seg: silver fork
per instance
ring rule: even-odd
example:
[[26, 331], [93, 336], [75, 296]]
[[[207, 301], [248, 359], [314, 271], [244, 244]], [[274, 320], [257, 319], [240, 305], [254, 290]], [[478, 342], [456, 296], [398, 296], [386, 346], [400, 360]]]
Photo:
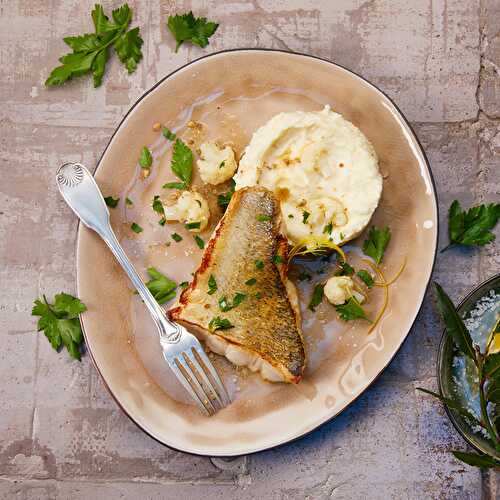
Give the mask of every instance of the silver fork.
[[102, 238], [114, 255], [128, 276], [147, 307], [157, 327], [164, 358], [173, 372], [204, 414], [211, 415], [231, 403], [230, 398], [219, 376], [197, 339], [183, 327], [168, 320], [164, 312], [141, 279], [119, 243], [110, 225], [109, 212], [102, 195], [93, 177], [85, 167], [78, 163], [65, 163], [59, 168], [56, 177], [58, 187], [64, 199], [85, 226], [93, 230]]

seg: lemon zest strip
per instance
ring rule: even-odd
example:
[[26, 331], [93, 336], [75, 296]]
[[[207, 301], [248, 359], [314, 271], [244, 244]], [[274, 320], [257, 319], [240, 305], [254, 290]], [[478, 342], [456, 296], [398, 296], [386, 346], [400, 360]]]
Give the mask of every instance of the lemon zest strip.
[[368, 330], [367, 334], [371, 333], [377, 325], [382, 317], [387, 307], [389, 299], [389, 288], [382, 272], [379, 267], [374, 264], [370, 261], [363, 259], [363, 262], [370, 266], [373, 271], [377, 274], [384, 284], [382, 285], [384, 289], [384, 300], [383, 304], [381, 308], [377, 314], [372, 324]]
[[407, 261], [406, 256], [405, 256], [401, 265], [399, 269], [393, 278], [388, 281], [384, 283], [378, 282], [374, 282], [374, 286], [382, 287], [383, 286], [388, 286], [392, 284], [397, 280], [404, 270], [406, 266]]

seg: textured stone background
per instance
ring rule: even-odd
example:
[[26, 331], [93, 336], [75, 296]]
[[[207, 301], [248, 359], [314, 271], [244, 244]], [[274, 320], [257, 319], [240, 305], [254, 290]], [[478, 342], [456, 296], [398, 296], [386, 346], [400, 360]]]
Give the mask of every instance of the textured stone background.
[[[65, 49], [61, 38], [90, 28], [91, 0], [0, 0], [0, 333], [0, 497], [29, 499], [48, 498], [269, 498], [276, 499], [499, 498], [500, 479], [456, 462], [447, 450], [464, 447], [439, 405], [415, 392], [417, 386], [435, 387], [435, 355], [441, 329], [431, 297], [427, 298], [418, 320], [400, 353], [376, 384], [342, 415], [306, 438], [282, 448], [229, 462], [189, 456], [163, 447], [144, 434], [122, 414], [106, 391], [87, 356], [79, 364], [53, 352], [45, 338], [36, 334], [30, 312], [33, 299], [44, 292], [74, 291], [74, 250], [77, 222], [57, 194], [53, 179], [60, 162], [76, 159], [93, 168], [114, 129], [131, 103], [157, 80], [179, 66], [208, 52], [237, 47], [268, 47], [305, 52], [331, 59], [367, 77], [393, 97], [413, 124], [430, 159], [437, 185], [444, 230], [447, 206], [456, 197], [465, 203], [499, 200], [500, 102], [500, 32], [500, 0], [255, 0], [131, 1], [144, 39], [144, 59], [135, 75], [128, 76], [113, 57], [101, 89], [94, 90], [88, 77], [60, 89], [46, 90], [42, 83]], [[498, 244], [480, 250], [450, 251], [439, 257], [434, 276], [458, 299], [473, 285], [500, 269]], [[169, 13], [191, 10], [219, 21], [221, 26], [206, 51], [185, 46], [176, 54], [164, 24]], [[116, 7], [120, 2], [105, 2], [105, 7]]]

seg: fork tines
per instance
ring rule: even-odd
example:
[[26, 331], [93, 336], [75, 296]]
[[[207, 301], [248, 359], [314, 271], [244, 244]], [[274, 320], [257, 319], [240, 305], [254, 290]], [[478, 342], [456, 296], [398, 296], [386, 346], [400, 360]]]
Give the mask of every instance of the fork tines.
[[229, 396], [221, 380], [211, 362], [201, 347], [193, 346], [188, 349], [186, 349], [167, 361], [179, 380], [195, 401], [202, 412], [208, 415], [212, 415], [229, 404], [230, 400]]

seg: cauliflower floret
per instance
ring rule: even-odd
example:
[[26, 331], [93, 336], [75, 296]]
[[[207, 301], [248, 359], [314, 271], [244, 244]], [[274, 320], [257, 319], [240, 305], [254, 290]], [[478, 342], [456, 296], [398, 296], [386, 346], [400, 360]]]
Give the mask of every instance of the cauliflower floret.
[[164, 205], [165, 217], [168, 221], [179, 221], [187, 225], [199, 223], [199, 227], [188, 227], [189, 230], [196, 233], [202, 231], [207, 225], [210, 217], [210, 213], [208, 204], [204, 197], [198, 193], [185, 190], [177, 200], [175, 204], [170, 206]]
[[222, 149], [213, 141], [203, 143], [200, 147], [201, 157], [197, 162], [198, 169], [203, 182], [215, 185], [219, 184], [233, 177], [237, 167], [234, 152], [228, 145]]
[[324, 293], [330, 303], [334, 305], [339, 305], [344, 304], [350, 297], [354, 297], [361, 304], [364, 300], [364, 296], [354, 290], [354, 284], [351, 278], [347, 276], [334, 276], [327, 281], [324, 287]]

